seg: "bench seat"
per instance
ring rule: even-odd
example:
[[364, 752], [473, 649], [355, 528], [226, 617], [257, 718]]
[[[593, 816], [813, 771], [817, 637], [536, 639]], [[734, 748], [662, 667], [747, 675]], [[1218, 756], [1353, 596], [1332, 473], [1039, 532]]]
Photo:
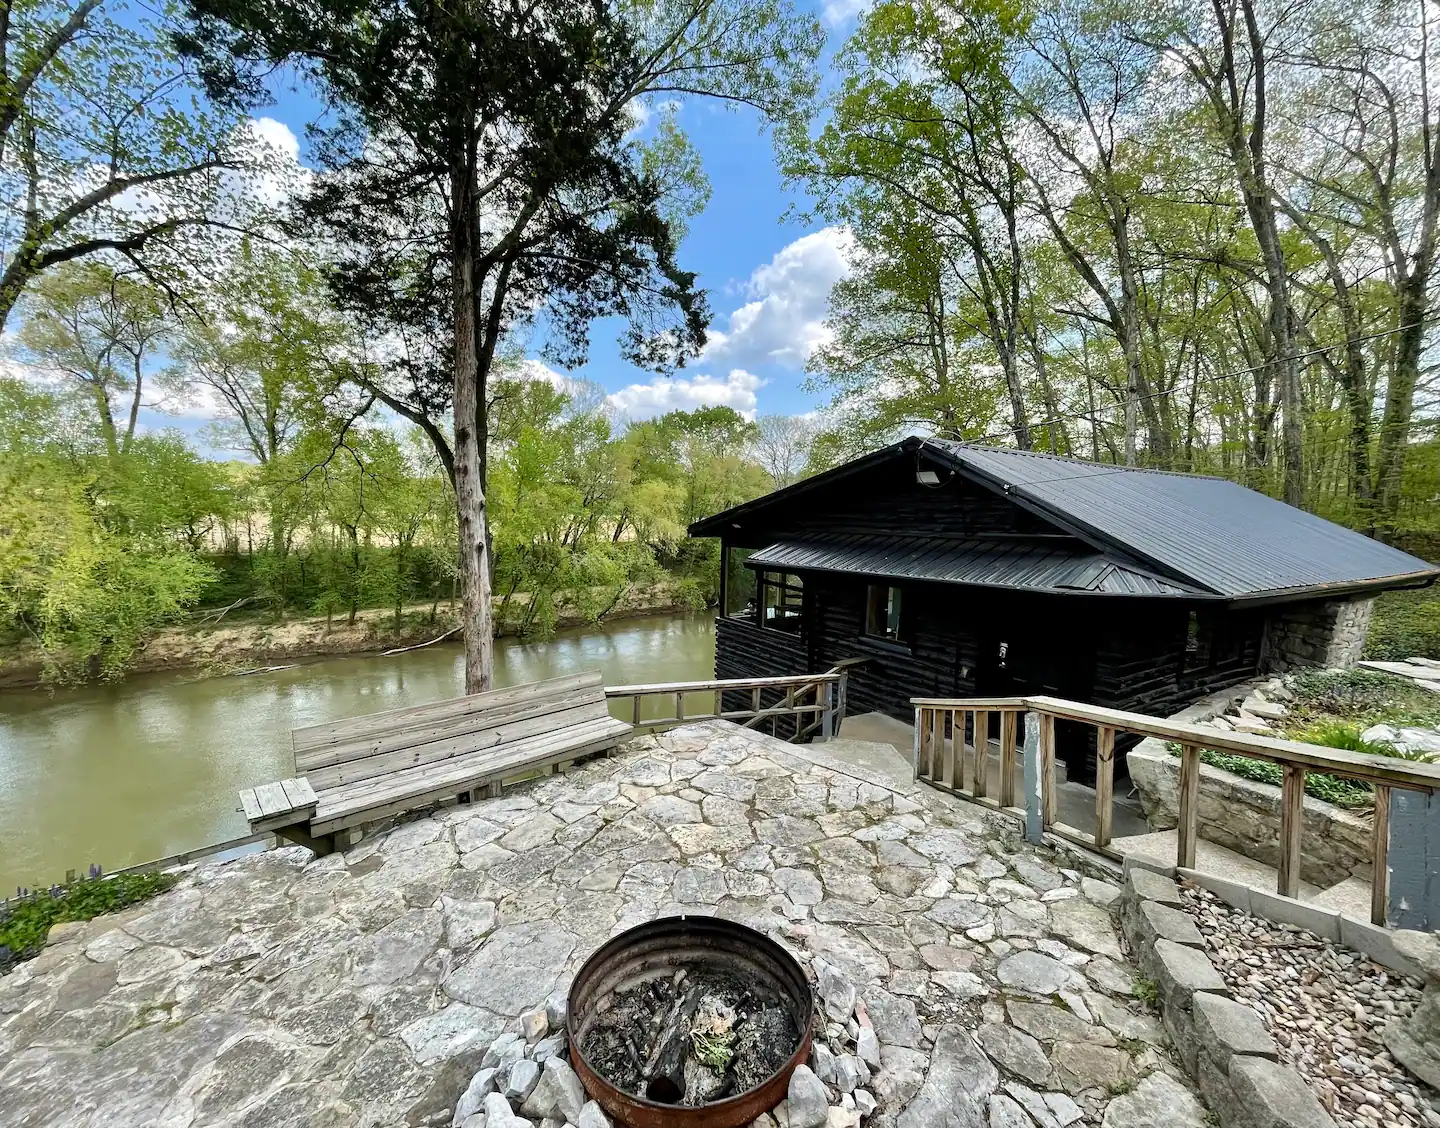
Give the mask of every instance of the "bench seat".
[[612, 747], [632, 732], [629, 724], [607, 717], [493, 748], [489, 748], [437, 764], [428, 764], [324, 791], [311, 824], [322, 835], [362, 822], [372, 821], [427, 802], [470, 790]]
[[482, 787], [496, 791], [505, 780], [545, 770], [587, 754], [609, 750], [632, 732], [631, 726], [609, 715], [601, 674], [593, 671], [303, 728], [293, 731], [297, 777], [241, 792], [242, 807], [254, 831], [269, 830], [323, 853], [332, 847], [336, 833], [448, 798], [471, 796]]

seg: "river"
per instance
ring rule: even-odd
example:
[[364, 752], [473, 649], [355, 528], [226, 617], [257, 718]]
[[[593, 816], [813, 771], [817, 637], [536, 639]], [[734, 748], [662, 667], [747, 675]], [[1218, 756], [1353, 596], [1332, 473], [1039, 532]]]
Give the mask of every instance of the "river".
[[[249, 830], [238, 809], [237, 790], [293, 774], [290, 729], [330, 720], [456, 696], [462, 692], [463, 657], [457, 645], [441, 645], [400, 655], [331, 659], [268, 674], [202, 678], [182, 673], [138, 675], [118, 684], [54, 691], [0, 691], [0, 890], [60, 880], [68, 869], [82, 871], [92, 862], [113, 870], [242, 836]], [[710, 679], [713, 675], [714, 621], [708, 614], [630, 619], [600, 628], [566, 630], [543, 642], [496, 641], [496, 683], [501, 686], [598, 668], [608, 684]]]

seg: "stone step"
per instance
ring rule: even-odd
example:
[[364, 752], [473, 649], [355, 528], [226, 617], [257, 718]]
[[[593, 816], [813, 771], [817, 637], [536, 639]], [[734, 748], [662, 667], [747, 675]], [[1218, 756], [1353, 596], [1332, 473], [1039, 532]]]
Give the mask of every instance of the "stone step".
[[[1196, 847], [1196, 869], [1212, 874], [1217, 877], [1267, 891], [1276, 890], [1278, 875], [1276, 868], [1203, 839], [1198, 839]], [[1179, 837], [1175, 829], [1114, 838], [1112, 847], [1124, 855], [1137, 855], [1167, 866], [1175, 865]], [[1363, 909], [1358, 919], [1369, 920], [1369, 883], [1352, 878], [1340, 884], [1346, 886], [1355, 883], [1364, 887]], [[1323, 892], [1318, 886], [1301, 881], [1300, 900], [1316, 900]], [[1336, 903], [1325, 907], [1353, 913]], [[1347, 905], [1352, 895], [1346, 894]]]

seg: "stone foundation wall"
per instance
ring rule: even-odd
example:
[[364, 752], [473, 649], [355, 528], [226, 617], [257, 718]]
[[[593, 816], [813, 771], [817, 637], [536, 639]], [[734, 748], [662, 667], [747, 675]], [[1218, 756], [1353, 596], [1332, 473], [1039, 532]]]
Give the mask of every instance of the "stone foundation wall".
[[[1280, 856], [1281, 790], [1278, 786], [1252, 781], [1201, 763], [1197, 819], [1199, 837], [1277, 868]], [[1369, 880], [1371, 867], [1371, 816], [1332, 805], [1307, 795], [1304, 800], [1304, 827], [1302, 841], [1302, 878], [1325, 889], [1353, 875]], [[1178, 825], [1178, 796], [1179, 758], [1170, 754], [1161, 741], [1147, 738], [1128, 753], [1130, 777], [1139, 792], [1142, 808], [1152, 830], [1169, 830]]]
[[1272, 610], [1267, 621], [1261, 660], [1261, 670], [1271, 673], [1282, 673], [1298, 667], [1349, 668], [1359, 660], [1369, 628], [1374, 604], [1373, 596], [1357, 599], [1299, 603], [1279, 606]]

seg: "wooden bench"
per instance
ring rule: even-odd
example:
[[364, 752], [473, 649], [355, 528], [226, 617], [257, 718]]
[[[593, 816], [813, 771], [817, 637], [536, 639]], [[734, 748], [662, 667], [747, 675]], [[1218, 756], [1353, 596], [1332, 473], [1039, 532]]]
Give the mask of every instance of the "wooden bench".
[[323, 854], [334, 848], [337, 833], [445, 798], [472, 796], [482, 788], [498, 795], [502, 781], [612, 748], [633, 729], [609, 715], [600, 672], [586, 672], [423, 705], [397, 709], [294, 730], [292, 734], [297, 777], [240, 792], [242, 807], [254, 831], [268, 830]]

